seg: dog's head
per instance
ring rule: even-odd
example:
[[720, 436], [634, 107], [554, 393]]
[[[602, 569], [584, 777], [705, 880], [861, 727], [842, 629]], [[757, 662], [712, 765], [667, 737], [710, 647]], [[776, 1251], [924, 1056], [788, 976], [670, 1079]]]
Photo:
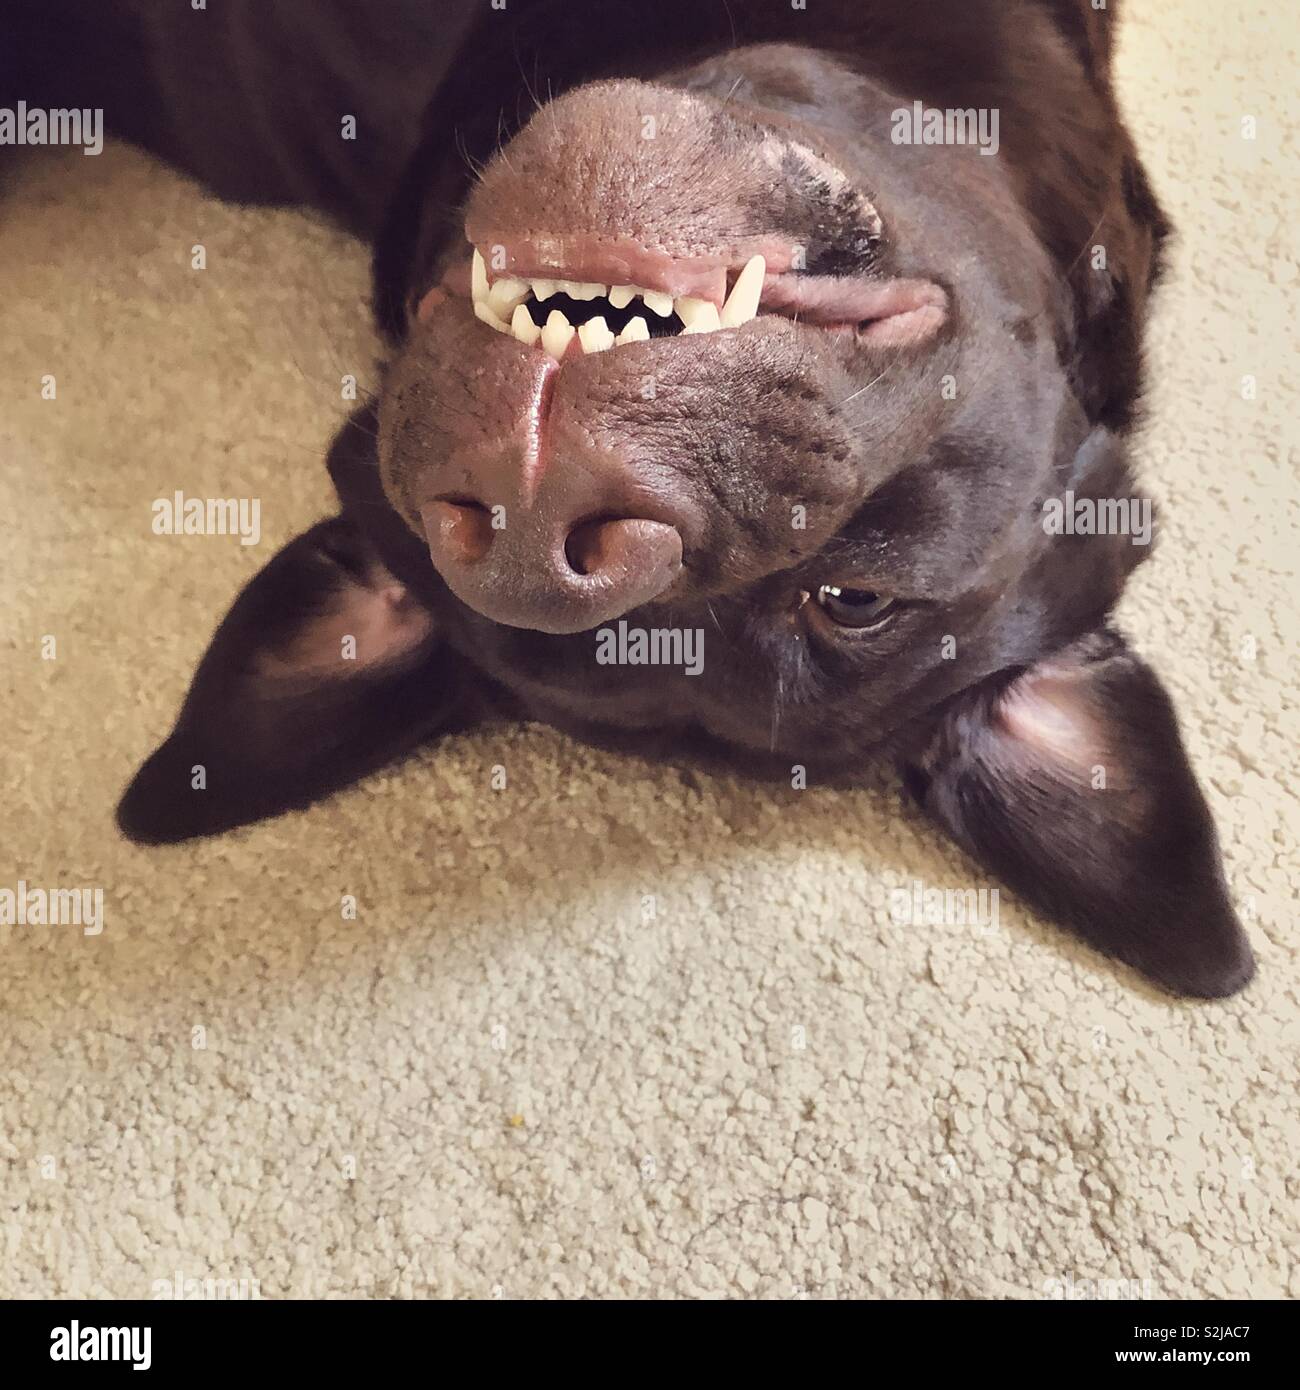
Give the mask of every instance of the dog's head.
[[[377, 466], [335, 461], [341, 491], [377, 559], [344, 566], [359, 592], [428, 608], [441, 642], [527, 713], [582, 730], [679, 731], [810, 767], [846, 769], [882, 743], [893, 746], [918, 797], [958, 840], [1049, 912], [1167, 983], [1196, 994], [1228, 993], [1250, 976], [1250, 956], [1223, 894], [1213, 830], [1157, 680], [1104, 624], [1150, 537], [1150, 502], [1133, 491], [1123, 437], [1137, 399], [1138, 337], [1164, 225], [1101, 78], [1103, 41], [1051, 22], [1047, 6], [1025, 3], [1012, 15], [983, 8], [968, 33], [928, 33], [902, 8], [863, 30], [841, 16], [844, 57], [819, 44], [761, 43], [658, 68], [652, 78], [578, 81], [483, 151], [472, 189], [447, 222], [446, 109], [395, 206], [396, 227], [379, 257], [380, 307], [397, 344], [377, 405]], [[375, 648], [374, 678], [407, 681], [432, 635], [403, 618]], [[1200, 924], [1173, 940], [1171, 919], [1195, 900]], [[1163, 915], [1155, 931], [1132, 920], [1155, 903]]]
[[[567, 711], [595, 724], [697, 726], [730, 743], [801, 757], [851, 758], [958, 691], [1096, 628], [1151, 537], [1054, 535], [1045, 501], [1101, 495], [1131, 501], [1120, 442], [1088, 414], [1071, 382], [1077, 306], [1008, 161], [993, 146], [903, 143], [926, 135], [902, 97], [823, 54], [765, 45], [673, 74], [671, 83], [591, 83], [546, 105], [485, 166], [465, 209], [463, 228], [413, 293], [417, 311], [380, 398], [379, 447], [384, 489], [459, 602], [451, 618], [467, 650], [547, 717]], [[703, 663], [611, 671], [596, 661], [602, 632], [618, 618], [636, 629], [702, 633]]]

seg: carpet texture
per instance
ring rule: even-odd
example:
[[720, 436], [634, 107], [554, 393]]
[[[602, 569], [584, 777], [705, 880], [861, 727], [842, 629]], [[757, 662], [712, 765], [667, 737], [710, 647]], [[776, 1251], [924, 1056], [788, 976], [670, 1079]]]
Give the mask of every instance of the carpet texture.
[[[1286, 124], [1296, 31], [1275, 6], [1194, 2], [1131, 9], [1119, 51], [1123, 99], [1179, 234], [1153, 328], [1151, 418], [1139, 450], [1162, 512], [1162, 542], [1125, 597], [1121, 622], [1171, 686], [1224, 840], [1228, 876], [1261, 960], [1257, 983], [1227, 1004], [1176, 1003], [1040, 922], [1004, 894], [996, 930], [900, 926], [888, 911], [895, 887], [992, 887], [882, 787], [878, 793], [786, 792], [595, 753], [539, 727], [460, 736], [312, 810], [193, 847], [144, 852], [116, 838], [110, 811], [129, 774], [171, 721], [214, 625], [240, 584], [329, 505], [321, 454], [346, 409], [339, 378], [375, 384], [364, 249], [307, 216], [228, 208], [131, 149], [52, 153], [21, 164], [0, 207], [0, 497], [5, 535], [0, 622], [4, 714], [0, 886], [102, 886], [104, 927], [0, 926], [0, 1152], [5, 1200], [0, 1295], [151, 1296], [182, 1280], [244, 1280], [262, 1296], [1300, 1296], [1297, 1071], [1295, 610], [1297, 361], [1291, 350], [1297, 131]], [[261, 542], [152, 534], [152, 501], [185, 495], [261, 499]]]

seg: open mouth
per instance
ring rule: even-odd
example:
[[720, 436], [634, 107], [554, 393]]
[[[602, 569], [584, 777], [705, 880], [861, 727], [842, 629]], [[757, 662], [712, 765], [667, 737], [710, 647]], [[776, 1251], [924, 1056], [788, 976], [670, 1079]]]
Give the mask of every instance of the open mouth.
[[471, 292], [475, 315], [492, 328], [529, 346], [539, 346], [558, 362], [571, 350], [589, 354], [656, 338], [707, 333], [740, 326], [757, 316], [766, 274], [765, 257], [755, 254], [739, 271], [721, 307], [710, 299], [680, 296], [631, 284], [613, 285], [596, 282], [504, 276], [490, 281], [483, 255], [476, 249], [473, 254]]
[[[463, 262], [421, 300], [421, 318], [450, 296], [464, 295], [467, 278], [475, 316], [493, 329], [560, 362], [567, 356], [597, 353], [662, 338], [703, 334], [740, 327], [761, 315], [773, 316], [879, 347], [908, 347], [933, 338], [949, 322], [949, 295], [939, 283], [925, 279], [832, 276], [768, 270], [771, 257], [756, 253], [735, 270], [716, 259], [701, 265], [655, 268], [662, 285], [685, 281], [702, 292], [690, 296], [636, 284], [562, 278], [553, 267], [536, 265], [547, 273], [490, 277], [483, 254], [475, 248], [467, 277]], [[614, 268], [598, 259], [583, 266], [589, 275]], [[777, 250], [777, 264], [789, 258]]]

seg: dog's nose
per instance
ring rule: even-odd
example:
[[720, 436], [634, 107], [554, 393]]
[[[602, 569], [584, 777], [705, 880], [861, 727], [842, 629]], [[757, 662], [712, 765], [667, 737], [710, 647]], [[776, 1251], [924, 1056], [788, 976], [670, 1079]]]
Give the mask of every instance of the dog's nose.
[[421, 509], [433, 562], [450, 589], [466, 604], [495, 622], [551, 633], [587, 631], [663, 594], [681, 571], [683, 548], [680, 531], [668, 522], [619, 515], [576, 520], [551, 507], [513, 511], [504, 505], [491, 509], [476, 500], [438, 499]]

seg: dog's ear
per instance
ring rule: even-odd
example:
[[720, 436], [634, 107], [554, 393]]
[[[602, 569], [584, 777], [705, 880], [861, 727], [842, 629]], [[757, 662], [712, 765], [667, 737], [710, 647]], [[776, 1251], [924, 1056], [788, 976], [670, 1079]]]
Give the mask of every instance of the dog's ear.
[[1113, 632], [1102, 630], [1007, 682], [993, 682], [954, 699], [928, 728], [917, 730], [902, 757], [904, 781], [923, 807], [962, 847], [1046, 915], [1175, 993], [1208, 998], [1230, 995], [1247, 984], [1255, 971], [1251, 950], [1226, 894], [1217, 839], [1207, 805], [1191, 771], [1168, 697], [1156, 676]]
[[248, 584], [219, 628], [194, 678], [174, 730], [139, 770], [118, 807], [118, 823], [128, 838], [145, 843], [168, 843], [218, 832], [310, 803], [355, 780], [437, 733], [472, 722], [474, 705], [470, 685], [441, 643], [433, 615], [387, 570], [355, 522], [345, 515], [320, 523], [288, 545]]

